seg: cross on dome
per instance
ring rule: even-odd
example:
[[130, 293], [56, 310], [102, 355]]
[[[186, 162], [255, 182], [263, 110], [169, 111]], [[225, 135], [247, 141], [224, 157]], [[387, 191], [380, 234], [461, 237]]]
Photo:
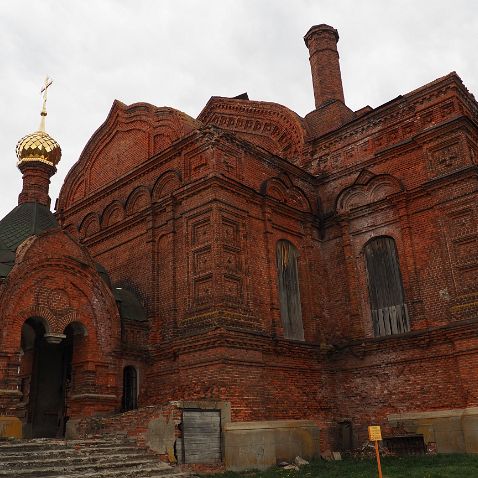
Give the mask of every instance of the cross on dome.
[[48, 89], [52, 84], [53, 80], [47, 76], [45, 80], [44, 86], [42, 87], [41, 92], [43, 95], [43, 104], [41, 114], [41, 120], [40, 124], [39, 131], [45, 131], [45, 117], [47, 116], [46, 105]]
[[45, 126], [45, 119], [47, 115], [46, 106], [48, 88], [52, 85], [53, 80], [47, 76], [41, 91], [43, 98], [43, 104], [41, 114], [41, 119], [39, 129], [35, 132], [25, 136], [18, 142], [16, 150], [18, 160], [17, 164], [19, 167], [27, 163], [31, 164], [36, 163], [42, 163], [55, 168], [61, 157], [61, 149], [59, 145], [51, 136], [46, 133]]

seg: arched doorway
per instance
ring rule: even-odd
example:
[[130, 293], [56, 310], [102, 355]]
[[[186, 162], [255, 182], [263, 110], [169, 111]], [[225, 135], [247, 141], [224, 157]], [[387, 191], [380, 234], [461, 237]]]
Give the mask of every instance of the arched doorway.
[[137, 408], [137, 380], [138, 380], [136, 368], [132, 366], [126, 366], [123, 371], [123, 411], [127, 411], [132, 410]]
[[64, 333], [60, 335], [48, 334], [48, 325], [43, 319], [36, 317], [27, 319], [22, 328], [22, 336], [21, 340], [22, 358], [19, 372], [21, 380], [21, 388], [25, 410], [24, 425], [24, 436], [29, 437], [63, 437], [67, 416], [66, 401], [68, 389], [72, 373], [72, 363], [75, 335], [84, 335], [85, 331], [81, 324], [71, 324], [65, 328]]

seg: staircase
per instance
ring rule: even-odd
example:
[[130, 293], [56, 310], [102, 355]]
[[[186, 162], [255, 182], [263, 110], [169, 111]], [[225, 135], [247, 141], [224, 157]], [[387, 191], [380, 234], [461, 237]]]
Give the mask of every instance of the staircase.
[[67, 441], [55, 439], [8, 440], [0, 441], [0, 478], [121, 478], [182, 478], [189, 477], [189, 473], [181, 472], [176, 468], [159, 460], [157, 456], [147, 450], [141, 448], [127, 439], [128, 438], [107, 438]]

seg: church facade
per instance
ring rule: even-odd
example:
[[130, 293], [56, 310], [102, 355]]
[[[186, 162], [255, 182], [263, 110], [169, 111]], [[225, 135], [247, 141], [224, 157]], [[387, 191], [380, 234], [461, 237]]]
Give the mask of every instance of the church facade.
[[226, 424], [311, 421], [321, 429], [321, 447], [346, 450], [365, 441], [367, 425], [380, 424], [388, 436], [423, 435], [425, 443], [436, 443], [439, 451], [478, 451], [478, 206], [478, 104], [454, 72], [376, 108], [349, 109], [344, 102], [335, 28], [320, 24], [311, 28], [304, 38], [309, 52], [316, 109], [303, 118], [279, 104], [249, 100], [246, 94], [233, 98], [212, 97], [196, 120], [177, 110], [143, 103], [128, 105], [115, 101], [105, 122], [97, 129], [66, 178], [53, 214], [49, 210], [48, 184], [60, 156], [59, 146], [42, 130], [21, 140], [16, 148], [24, 182], [18, 206], [0, 222], [0, 382], [0, 414], [20, 417], [26, 436], [60, 436], [68, 426], [90, 416], [115, 416], [126, 411], [131, 428], [145, 425], [145, 408], [180, 402], [183, 410], [220, 410], [221, 434]]

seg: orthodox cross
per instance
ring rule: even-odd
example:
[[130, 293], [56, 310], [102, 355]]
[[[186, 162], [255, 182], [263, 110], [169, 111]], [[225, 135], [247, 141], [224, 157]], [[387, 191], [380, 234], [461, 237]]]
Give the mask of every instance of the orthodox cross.
[[48, 88], [52, 83], [54, 81], [47, 76], [45, 80], [44, 86], [42, 87], [41, 92], [42, 94], [43, 92], [43, 105], [41, 113], [41, 120], [39, 130], [44, 132], [45, 130], [45, 118], [47, 115], [46, 107], [47, 95], [47, 90]]
[[46, 109], [47, 91], [48, 87], [53, 83], [53, 80], [47, 76], [45, 80], [44, 86], [42, 87], [41, 92], [42, 94], [43, 92], [43, 109], [45, 112], [46, 114]]

